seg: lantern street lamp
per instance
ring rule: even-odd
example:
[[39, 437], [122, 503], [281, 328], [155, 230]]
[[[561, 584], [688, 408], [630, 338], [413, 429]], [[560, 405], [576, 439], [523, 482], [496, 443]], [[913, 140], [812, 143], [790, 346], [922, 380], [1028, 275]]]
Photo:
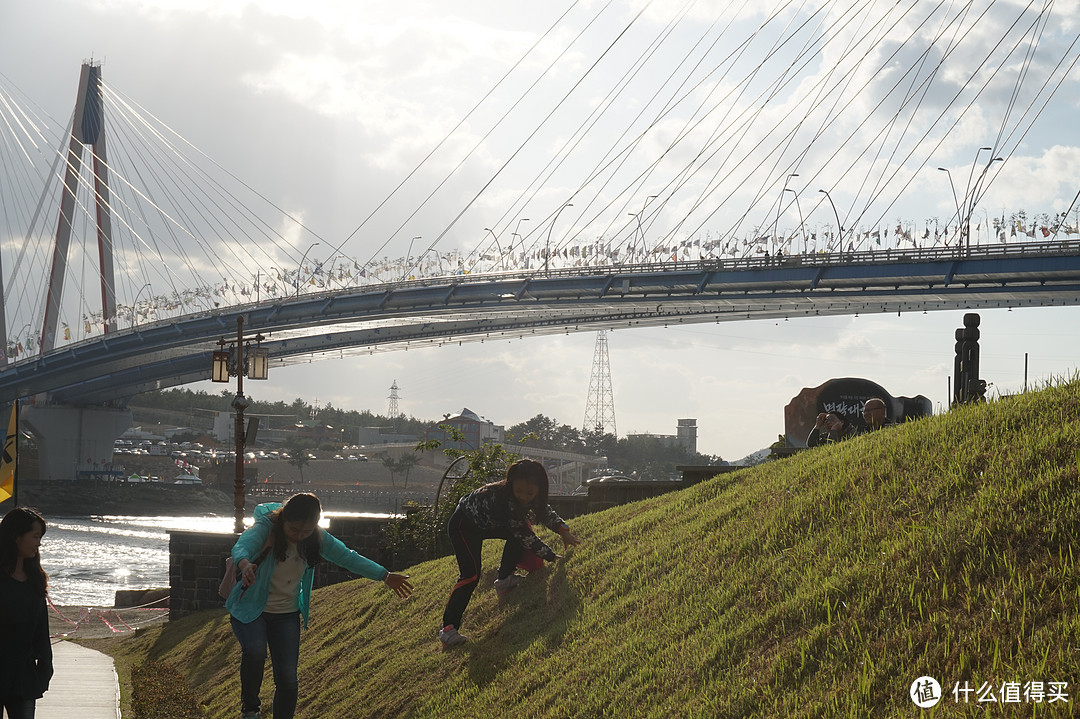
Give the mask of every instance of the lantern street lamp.
[[238, 534], [243, 531], [245, 504], [244, 456], [245, 440], [244, 411], [250, 404], [243, 392], [243, 379], [246, 375], [251, 380], [266, 380], [268, 376], [269, 350], [260, 346], [264, 338], [260, 333], [246, 339], [243, 335], [243, 316], [237, 316], [237, 339], [228, 343], [223, 337], [218, 342], [220, 349], [212, 352], [212, 382], [228, 382], [231, 376], [237, 377], [237, 393], [231, 403], [235, 413], [234, 433], [235, 437], [234, 514], [234, 532]]

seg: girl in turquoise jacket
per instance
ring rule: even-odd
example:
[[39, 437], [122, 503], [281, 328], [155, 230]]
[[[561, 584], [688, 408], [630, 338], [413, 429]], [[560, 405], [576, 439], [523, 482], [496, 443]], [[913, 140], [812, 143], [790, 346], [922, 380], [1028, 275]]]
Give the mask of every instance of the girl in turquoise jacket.
[[233, 562], [242, 575], [225, 602], [233, 630], [241, 646], [241, 710], [243, 719], [258, 719], [260, 710], [260, 692], [268, 647], [271, 658], [275, 687], [273, 711], [274, 719], [293, 719], [297, 702], [300, 625], [307, 626], [315, 566], [324, 559], [363, 577], [384, 582], [403, 599], [413, 592], [407, 576], [390, 572], [379, 564], [359, 554], [318, 526], [322, 511], [318, 498], [311, 494], [296, 494], [283, 505], [276, 503], [258, 505], [254, 511], [254, 524], [239, 537], [232, 550]]

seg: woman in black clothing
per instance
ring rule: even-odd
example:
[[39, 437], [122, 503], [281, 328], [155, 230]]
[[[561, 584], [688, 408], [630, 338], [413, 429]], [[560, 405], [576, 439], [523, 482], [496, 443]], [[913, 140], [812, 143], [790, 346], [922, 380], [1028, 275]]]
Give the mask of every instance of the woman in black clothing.
[[0, 524], [0, 701], [9, 719], [33, 719], [36, 701], [47, 690], [53, 671], [46, 602], [47, 576], [40, 566], [39, 546], [46, 527], [44, 519], [36, 510], [18, 506], [6, 514]]
[[548, 476], [542, 463], [529, 459], [522, 459], [510, 466], [504, 480], [480, 488], [462, 497], [449, 521], [448, 531], [459, 565], [460, 575], [446, 607], [438, 637], [445, 647], [456, 646], [468, 640], [458, 632], [464, 611], [479, 580], [482, 541], [493, 537], [507, 540], [495, 583], [496, 592], [502, 597], [523, 579], [515, 570], [526, 549], [546, 561], [554, 562], [560, 557], [533, 533], [529, 524], [530, 520], [542, 523], [560, 536], [565, 546], [578, 545], [580, 541], [548, 503]]

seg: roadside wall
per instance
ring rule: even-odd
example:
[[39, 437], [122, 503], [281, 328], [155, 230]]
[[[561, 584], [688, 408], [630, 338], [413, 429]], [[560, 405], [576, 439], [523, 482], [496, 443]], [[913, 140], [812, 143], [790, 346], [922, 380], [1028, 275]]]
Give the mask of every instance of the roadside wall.
[[[224, 602], [218, 595], [218, 586], [223, 575], [225, 562], [237, 538], [236, 534], [181, 531], [171, 531], [169, 568], [170, 586], [170, 620], [196, 611], [224, 606]], [[397, 520], [388, 518], [373, 518], [333, 517], [328, 531], [352, 549], [394, 571], [413, 564], [423, 559], [413, 553], [394, 552], [390, 547], [384, 529]], [[316, 569], [314, 588], [358, 578], [348, 572], [328, 562], [321, 562]]]

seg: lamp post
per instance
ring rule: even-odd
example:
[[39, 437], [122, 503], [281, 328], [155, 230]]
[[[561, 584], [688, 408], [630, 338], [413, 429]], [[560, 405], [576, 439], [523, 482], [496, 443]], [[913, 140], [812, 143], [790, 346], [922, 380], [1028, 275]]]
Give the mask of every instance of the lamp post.
[[948, 177], [954, 200], [954, 204], [956, 208], [956, 211], [958, 226], [963, 222], [963, 218], [961, 214], [959, 202], [956, 193], [954, 184], [952, 180], [950, 171], [946, 168], [939, 166], [938, 170], [946, 173]]
[[499, 243], [497, 234], [490, 228], [484, 228], [486, 232], [490, 232], [493, 237], [499, 254], [499, 269], [505, 269], [503, 262], [503, 254], [500, 243]]
[[[962, 243], [966, 238], [966, 251], [970, 255], [970, 216], [973, 211], [974, 202], [972, 198], [972, 180], [981, 152], [986, 151], [992, 151], [992, 147], [979, 147], [976, 152], [965, 188], [965, 208], [964, 215], [957, 220], [961, 223], [962, 239]], [[968, 209], [969, 198], [971, 201], [971, 210]]]
[[798, 173], [790, 173], [785, 179], [784, 185], [778, 205], [776, 221], [775, 221], [773, 230], [774, 234], [778, 232], [779, 221], [782, 208], [784, 194], [787, 190], [788, 181], [793, 177], [798, 177]]
[[553, 227], [562, 211], [568, 207], [572, 207], [574, 205], [568, 202], [561, 206], [554, 216], [550, 226], [545, 245], [544, 268], [545, 275], [548, 272], [550, 255], [550, 243]]
[[300, 278], [303, 265], [310, 250], [319, 245], [319, 242], [315, 242], [309, 246], [302, 257], [301, 263], [298, 267], [296, 285], [296, 298], [298, 299], [300, 284]]
[[630, 256], [633, 257], [636, 250], [636, 243], [638, 235], [643, 235], [640, 213], [626, 213], [630, 216], [636, 218], [638, 232], [634, 235], [634, 239], [631, 246]]
[[514, 244], [514, 238], [521, 238], [521, 244], [523, 250], [524, 248], [524, 244], [523, 239], [519, 233], [520, 226], [522, 222], [530, 221], [530, 218], [519, 218], [514, 231], [512, 234], [509, 250], [512, 255]]
[[[970, 255], [970, 219], [974, 212], [979, 197], [980, 187], [987, 173], [994, 162], [1003, 161], [1003, 157], [993, 157], [986, 164], [971, 190], [971, 197], [966, 216], [966, 221], [968, 240], [967, 250]], [[992, 148], [979, 148], [989, 150]]]
[[820, 188], [819, 192], [825, 194], [833, 210], [838, 229], [838, 237], [840, 244], [840, 248], [842, 251], [843, 229], [835, 205], [828, 191]]
[[136, 295], [132, 305], [132, 320], [133, 326], [138, 326], [137, 317], [137, 305], [139, 298], [144, 290], [151, 287], [151, 283], [145, 283]]
[[801, 206], [798, 200], [797, 192], [793, 189], [787, 188], [786, 191], [792, 192], [795, 197], [795, 200], [799, 216], [800, 217], [799, 232], [803, 234], [804, 242], [804, 253], [806, 248], [806, 244], [805, 235], [803, 231], [803, 227], [804, 223], [803, 218], [801, 211]]
[[245, 443], [244, 410], [251, 404], [243, 392], [243, 379], [245, 375], [254, 380], [265, 380], [268, 376], [269, 350], [260, 346], [264, 338], [260, 333], [246, 339], [243, 335], [243, 315], [237, 317], [237, 332], [235, 341], [230, 343], [223, 338], [218, 341], [220, 349], [212, 353], [212, 382], [228, 382], [231, 375], [237, 377], [237, 393], [231, 403], [235, 413], [234, 433], [235, 437], [234, 512], [234, 533], [242, 533], [245, 508], [244, 452]]
[[403, 282], [408, 276], [408, 274], [412, 268], [410, 263], [411, 255], [411, 249], [416, 239], [421, 239], [423, 236], [413, 236], [410, 241], [405, 258], [403, 272], [400, 278]]

